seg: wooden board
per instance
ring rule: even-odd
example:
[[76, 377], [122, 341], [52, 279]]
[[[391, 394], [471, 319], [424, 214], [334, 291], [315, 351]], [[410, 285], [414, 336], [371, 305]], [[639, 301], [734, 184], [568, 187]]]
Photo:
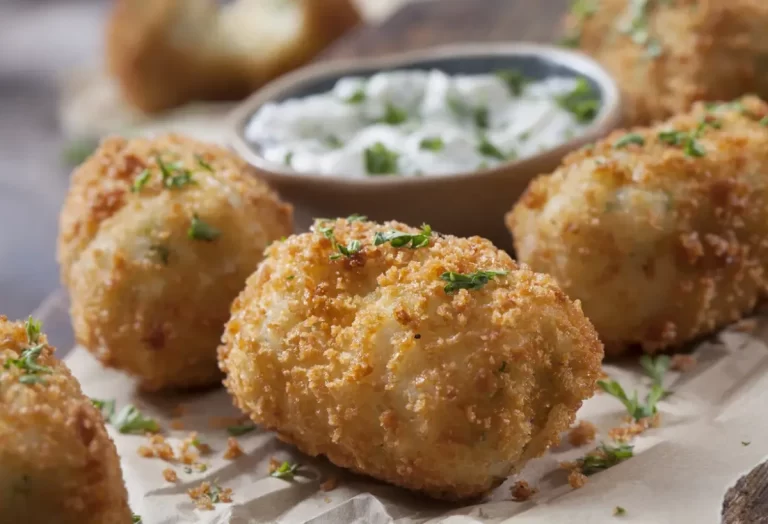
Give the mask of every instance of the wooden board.
[[408, 4], [379, 26], [363, 26], [345, 36], [323, 53], [321, 59], [346, 58], [377, 55], [459, 42], [527, 41], [541, 43], [550, 43], [559, 39], [561, 32], [561, 20], [568, 8], [569, 0], [432, 0]]

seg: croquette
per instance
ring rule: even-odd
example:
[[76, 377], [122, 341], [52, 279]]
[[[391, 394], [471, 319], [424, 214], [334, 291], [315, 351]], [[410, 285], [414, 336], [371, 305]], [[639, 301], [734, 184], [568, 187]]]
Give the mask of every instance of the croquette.
[[54, 348], [49, 345], [45, 335], [39, 332], [39, 325], [30, 319], [26, 325], [22, 322], [12, 322], [0, 315], [0, 509], [2, 522], [22, 524], [43, 523], [70, 524], [130, 524], [132, 515], [127, 502], [127, 494], [115, 446], [106, 432], [102, 415], [82, 393], [80, 386], [67, 367], [54, 357]]
[[617, 81], [624, 97], [625, 125], [646, 125], [689, 110], [695, 101], [729, 100], [750, 93], [768, 97], [768, 3], [763, 0], [684, 0], [664, 1], [608, 0], [579, 0], [574, 2], [565, 24], [569, 42], [597, 59]]
[[62, 281], [70, 292], [72, 322], [77, 341], [98, 357], [103, 364], [135, 375], [144, 389], [204, 387], [222, 380], [216, 362], [216, 349], [229, 314], [229, 307], [263, 257], [264, 247], [292, 231], [292, 210], [267, 187], [239, 157], [224, 149], [173, 134], [152, 139], [107, 138], [90, 158], [74, 172], [61, 216], [58, 250]]
[[227, 386], [237, 405], [254, 420], [311, 456], [324, 454], [336, 465], [439, 498], [460, 499], [483, 494], [557, 441], [560, 433], [568, 428], [583, 400], [592, 395], [601, 370], [602, 347], [578, 303], [570, 301], [549, 276], [532, 273], [482, 237], [456, 238], [394, 222], [379, 224], [355, 216], [345, 219], [316, 221], [311, 231], [271, 245], [266, 258], [235, 302], [218, 355]]
[[729, 103], [696, 104], [692, 111], [654, 127], [615, 132], [593, 146], [570, 154], [553, 174], [535, 178], [507, 218], [519, 260], [534, 270], [551, 274], [570, 298], [581, 300], [585, 313], [596, 328], [608, 354], [618, 354], [635, 345], [651, 352], [679, 346], [736, 320], [752, 310], [766, 292], [766, 263], [768, 256], [768, 104], [754, 97], [746, 97]]

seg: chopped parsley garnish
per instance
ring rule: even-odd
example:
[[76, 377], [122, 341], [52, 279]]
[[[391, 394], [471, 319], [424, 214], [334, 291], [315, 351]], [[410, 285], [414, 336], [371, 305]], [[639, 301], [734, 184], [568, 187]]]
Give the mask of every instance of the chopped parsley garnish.
[[623, 516], [627, 514], [627, 513], [626, 509], [620, 506], [616, 506], [614, 509], [613, 514], [615, 516]]
[[475, 124], [478, 128], [485, 129], [489, 128], [489, 112], [487, 107], [479, 107], [474, 110], [474, 120]]
[[110, 421], [120, 433], [126, 434], [151, 432], [152, 433], [159, 431], [159, 426], [155, 420], [144, 416], [134, 405], [128, 404], [116, 415], [112, 417]]
[[253, 424], [245, 424], [232, 426], [227, 427], [227, 431], [230, 435], [235, 436], [240, 436], [250, 432], [256, 429], [256, 426]]
[[667, 131], [661, 131], [658, 135], [658, 139], [663, 142], [670, 145], [680, 145], [686, 139], [687, 134], [684, 132], [673, 130]]
[[671, 360], [669, 356], [665, 355], [660, 355], [655, 358], [649, 355], [643, 355], [640, 359], [640, 363], [646, 373], [652, 380], [652, 384], [663, 388], [663, 380], [665, 375], [669, 369], [671, 364]]
[[480, 141], [477, 147], [477, 150], [481, 155], [490, 157], [495, 158], [499, 160], [504, 160], [507, 158], [505, 154], [492, 143], [485, 136], [481, 136]]
[[425, 138], [421, 140], [420, 145], [420, 149], [425, 150], [435, 151], [439, 151], [443, 150], [444, 146], [444, 141], [439, 137], [432, 138]]
[[399, 125], [407, 120], [408, 116], [407, 112], [395, 106], [390, 103], [388, 103], [385, 110], [385, 113], [381, 120], [383, 122], [390, 125]]
[[443, 290], [448, 294], [452, 294], [461, 289], [474, 290], [480, 289], [497, 276], [505, 276], [509, 273], [506, 271], [492, 271], [480, 271], [469, 274], [462, 274], [454, 272], [445, 272], [440, 276], [441, 280], [448, 282]]
[[363, 222], [367, 221], [367, 216], [361, 215], [356, 213], [351, 215], [350, 215], [346, 218], [347, 222]]
[[658, 384], [653, 384], [644, 404], [639, 401], [637, 391], [635, 391], [632, 398], [629, 398], [621, 385], [616, 380], [599, 380], [598, 385], [602, 390], [620, 400], [627, 410], [628, 414], [636, 420], [640, 420], [644, 418], [651, 417], [657, 413], [657, 402], [661, 399], [664, 394], [664, 389]]
[[192, 178], [192, 173], [182, 167], [178, 164], [172, 164], [170, 165], [163, 162], [159, 155], [156, 160], [161, 172], [163, 186], [169, 189], [179, 188], [196, 183]]
[[449, 108], [454, 115], [460, 118], [467, 116], [468, 111], [467, 107], [461, 99], [450, 96], [446, 98], [446, 102]]
[[496, 76], [506, 84], [510, 92], [515, 96], [519, 96], [523, 93], [525, 86], [529, 81], [520, 71], [511, 69], [506, 69], [504, 70], [499, 70], [495, 72]]
[[572, 91], [556, 98], [558, 104], [573, 115], [578, 122], [585, 123], [592, 121], [597, 114], [600, 107], [599, 101], [588, 81], [581, 76], [577, 81], [576, 85]]
[[352, 240], [345, 246], [337, 243], [336, 246], [339, 253], [335, 253], [330, 256], [330, 260], [335, 260], [341, 258], [342, 256], [351, 257], [360, 252], [362, 246], [359, 240]]
[[187, 232], [188, 237], [195, 240], [212, 241], [216, 240], [221, 235], [221, 231], [213, 226], [206, 223], [195, 213], [192, 218], [190, 227]]
[[641, 146], [645, 144], [645, 140], [641, 135], [634, 133], [630, 133], [625, 135], [620, 139], [614, 143], [614, 148], [618, 149], [626, 147], [631, 144], [635, 144]]
[[115, 399], [107, 400], [101, 400], [92, 398], [91, 401], [94, 407], [96, 407], [101, 413], [105, 421], [110, 421], [114, 415], [115, 411]]
[[343, 142], [342, 141], [338, 136], [334, 135], [328, 135], [325, 140], [327, 145], [332, 148], [337, 149], [343, 146]]
[[214, 172], [214, 170], [212, 166], [202, 158], [203, 157], [195, 153], [195, 158], [200, 167], [212, 173]]
[[416, 234], [406, 233], [394, 230], [384, 233], [376, 232], [374, 236], [374, 245], [377, 246], [389, 242], [391, 246], [396, 248], [403, 247], [408, 247], [415, 249], [429, 246], [432, 230], [429, 225], [423, 224], [420, 232]]
[[746, 446], [745, 447], [750, 445], [751, 443], [751, 441], [741, 441], [742, 446]]
[[702, 134], [706, 124], [700, 124], [696, 131], [691, 133], [673, 130], [663, 131], [659, 132], [658, 136], [659, 140], [667, 144], [677, 146], [682, 145], [684, 153], [688, 156], [693, 157], [699, 157], [704, 156], [706, 152], [702, 145], [697, 141], [697, 137]]
[[169, 260], [170, 256], [170, 249], [163, 245], [158, 244], [154, 244], [149, 246], [149, 252], [160, 261], [164, 265], [168, 265]]
[[621, 444], [615, 447], [606, 444], [602, 444], [599, 448], [589, 453], [582, 458], [576, 461], [579, 468], [583, 474], [589, 476], [614, 466], [632, 457], [633, 455], [633, 446], [624, 444]]
[[760, 125], [764, 127], [768, 127], [768, 116], [764, 116], [759, 122], [759, 126]]
[[364, 150], [364, 158], [366, 170], [369, 175], [379, 175], [396, 174], [398, 169], [398, 162], [399, 154], [389, 149], [381, 142], [377, 142]]
[[284, 157], [284, 164], [289, 167], [291, 167], [294, 154], [292, 151], [287, 151]]
[[211, 502], [215, 504], [222, 502], [222, 495], [224, 491], [218, 483], [218, 480], [214, 480], [210, 485], [208, 492]]
[[28, 340], [29, 344], [36, 344], [38, 343], [42, 328], [42, 322], [38, 320], [33, 319], [30, 315], [25, 323], [25, 330]]
[[587, 18], [593, 15], [597, 12], [598, 8], [598, 4], [597, 0], [573, 0], [570, 7], [570, 13], [575, 16], [581, 18]]
[[695, 138], [691, 137], [685, 142], [683, 150], [686, 155], [692, 157], [701, 157], [705, 155], [706, 151], [704, 148]]
[[581, 29], [575, 29], [561, 38], [558, 42], [561, 46], [571, 48], [575, 48], [579, 47], [581, 38]]
[[135, 524], [141, 524], [142, 522], [142, 517], [139, 515], [133, 514], [132, 517], [132, 523]]
[[344, 101], [349, 104], [359, 104], [363, 102], [366, 98], [366, 94], [364, 88], [360, 88], [347, 98]]
[[270, 475], [272, 477], [278, 478], [286, 480], [292, 480], [297, 473], [298, 469], [300, 468], [300, 464], [291, 464], [288, 462], [283, 462], [280, 466], [275, 469]]
[[144, 169], [137, 177], [132, 184], [131, 191], [137, 193], [141, 191], [144, 186], [148, 183], [151, 177], [151, 173], [149, 169]]
[[51, 367], [39, 365], [37, 361], [45, 346], [38, 343], [42, 326], [40, 321], [36, 321], [30, 316], [25, 323], [25, 329], [27, 336], [27, 340], [30, 346], [23, 350], [17, 359], [11, 358], [6, 360], [3, 366], [6, 370], [11, 368], [12, 366], [22, 370], [23, 374], [19, 378], [20, 383], [27, 385], [45, 383], [44, 378], [39, 375], [50, 374], [54, 371]]

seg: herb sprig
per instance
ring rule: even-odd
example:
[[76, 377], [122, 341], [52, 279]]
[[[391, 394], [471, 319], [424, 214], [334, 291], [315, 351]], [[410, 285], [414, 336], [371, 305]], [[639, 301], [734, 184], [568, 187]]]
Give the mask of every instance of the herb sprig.
[[154, 433], [160, 430], [159, 426], [155, 420], [144, 416], [133, 404], [128, 404], [121, 409], [118, 413], [110, 418], [109, 422], [122, 434], [142, 434], [147, 432]]
[[376, 232], [373, 241], [375, 247], [383, 244], [389, 242], [391, 246], [396, 248], [403, 247], [408, 247], [416, 249], [428, 246], [432, 233], [431, 227], [427, 224], [422, 224], [421, 232], [414, 234], [393, 230], [384, 233], [380, 232]]
[[256, 426], [253, 424], [245, 424], [232, 426], [227, 427], [227, 431], [230, 435], [235, 436], [240, 436], [248, 433], [255, 430]]
[[578, 122], [585, 123], [592, 121], [598, 113], [600, 107], [600, 103], [595, 93], [586, 78], [580, 77], [577, 81], [576, 85], [572, 91], [556, 98], [558, 105], [572, 114]]
[[25, 323], [25, 330], [27, 337], [28, 347], [22, 351], [18, 358], [11, 358], [6, 360], [3, 366], [6, 370], [15, 367], [22, 370], [22, 374], [19, 378], [19, 382], [23, 384], [30, 385], [39, 383], [44, 384], [45, 380], [41, 375], [49, 374], [53, 373], [53, 369], [49, 367], [38, 364], [37, 361], [43, 350], [45, 345], [39, 342], [42, 326], [41, 322], [34, 319], [30, 316]]
[[530, 80], [519, 71], [512, 69], [505, 69], [503, 70], [499, 70], [495, 72], [496, 76], [506, 84], [510, 92], [515, 96], [521, 96], [526, 85]]
[[505, 276], [509, 273], [506, 271], [498, 271], [491, 270], [487, 271], [479, 271], [468, 274], [464, 274], [453, 272], [445, 272], [441, 274], [440, 279], [447, 282], [443, 290], [448, 294], [452, 294], [461, 289], [474, 290], [480, 289], [497, 276]]
[[195, 240], [212, 241], [216, 240], [217, 238], [221, 236], [221, 231], [217, 228], [207, 223], [199, 217], [197, 213], [194, 213], [192, 217], [190, 225], [187, 232], [188, 237]]
[[654, 384], [646, 397], [645, 403], [639, 402], [637, 390], [630, 399], [621, 385], [616, 380], [599, 380], [598, 385], [602, 390], [621, 401], [624, 405], [629, 415], [636, 420], [654, 416], [657, 412], [657, 402], [662, 398], [665, 393], [663, 387], [658, 384]]
[[583, 474], [589, 476], [614, 466], [632, 457], [634, 453], [634, 449], [633, 445], [621, 444], [616, 447], [603, 443], [600, 447], [584, 456], [584, 457], [576, 461], [576, 463]]
[[292, 464], [286, 461], [284, 462], [278, 467], [270, 474], [271, 477], [278, 478], [286, 480], [292, 480], [297, 473], [300, 467], [300, 463]]
[[389, 149], [381, 142], [377, 142], [364, 150], [364, 161], [367, 173], [370, 175], [384, 175], [397, 174], [398, 170], [398, 164], [399, 154]]
[[628, 133], [614, 143], [614, 148], [619, 149], [624, 148], [632, 144], [640, 145], [641, 146], [645, 144], [645, 139], [641, 135], [634, 133]]

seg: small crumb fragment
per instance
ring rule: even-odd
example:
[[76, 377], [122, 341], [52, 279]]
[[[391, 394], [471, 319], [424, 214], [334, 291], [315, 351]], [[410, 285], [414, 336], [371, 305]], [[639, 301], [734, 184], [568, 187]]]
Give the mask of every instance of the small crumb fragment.
[[616, 506], [614, 509], [613, 514], [615, 516], [623, 516], [627, 513], [626, 509], [620, 506]]
[[590, 443], [595, 440], [597, 432], [597, 428], [593, 423], [583, 420], [581, 420], [578, 425], [572, 428], [571, 429], [568, 434], [568, 440], [571, 445], [575, 447], [579, 447]]
[[586, 484], [587, 480], [587, 476], [580, 472], [575, 470], [570, 472], [568, 477], [568, 481], [570, 485], [573, 489], [577, 489], [582, 487]]
[[518, 480], [510, 489], [511, 493], [514, 500], [520, 502], [526, 501], [538, 491], [537, 489], [530, 486], [527, 481], [523, 480]]
[[227, 448], [224, 454], [224, 458], [228, 460], [233, 460], [239, 457], [244, 454], [244, 453], [238, 442], [236, 438], [232, 437], [228, 437]]
[[155, 456], [154, 452], [150, 447], [143, 445], [142, 445], [137, 448], [137, 451], [138, 455], [144, 458], [152, 458]]
[[171, 446], [168, 444], [163, 436], [158, 434], [148, 434], [149, 442], [149, 446], [142, 445], [137, 448], [138, 455], [144, 458], [152, 458], [156, 457], [169, 462], [175, 460], [175, 455]]
[[735, 323], [731, 326], [731, 330], [746, 333], [753, 333], [757, 327], [757, 323], [756, 319], [752, 318], [748, 318], [746, 319], [742, 319]]
[[332, 500], [331, 498], [326, 496], [325, 498], [324, 496], [324, 501], [325, 503], [329, 503], [333, 501]]
[[180, 419], [172, 419], [170, 423], [170, 428], [174, 430], [183, 430], [184, 428], [184, 424], [182, 420]]
[[178, 477], [176, 472], [173, 469], [169, 468], [165, 468], [162, 473], [164, 478], [167, 482], [169, 482], [174, 483], [178, 481]]
[[692, 369], [698, 364], [696, 358], [690, 355], [679, 354], [672, 357], [670, 365], [670, 369], [677, 371], [684, 372], [690, 371]]
[[200, 484], [200, 486], [188, 490], [189, 497], [194, 501], [197, 508], [203, 510], [213, 510], [216, 503], [227, 503], [232, 502], [232, 492], [231, 488], [221, 488], [216, 481], [211, 483], [206, 481]]
[[231, 426], [235, 426], [240, 425], [249, 420], [251, 420], [246, 416], [230, 416], [226, 417], [210, 417], [208, 424], [210, 428], [217, 429], [225, 429]]
[[280, 467], [282, 463], [273, 457], [271, 457], [269, 463], [269, 473], [270, 475], [276, 471]]
[[320, 489], [324, 492], [328, 492], [334, 490], [338, 485], [339, 481], [337, 477], [331, 476], [322, 483], [321, 482]]
[[643, 433], [650, 428], [658, 428], [661, 424], [661, 413], [657, 413], [651, 417], [646, 417], [636, 421], [630, 418], [625, 419], [626, 425], [616, 427], [611, 429], [608, 434], [611, 439], [618, 442], [627, 442], [636, 436]]

